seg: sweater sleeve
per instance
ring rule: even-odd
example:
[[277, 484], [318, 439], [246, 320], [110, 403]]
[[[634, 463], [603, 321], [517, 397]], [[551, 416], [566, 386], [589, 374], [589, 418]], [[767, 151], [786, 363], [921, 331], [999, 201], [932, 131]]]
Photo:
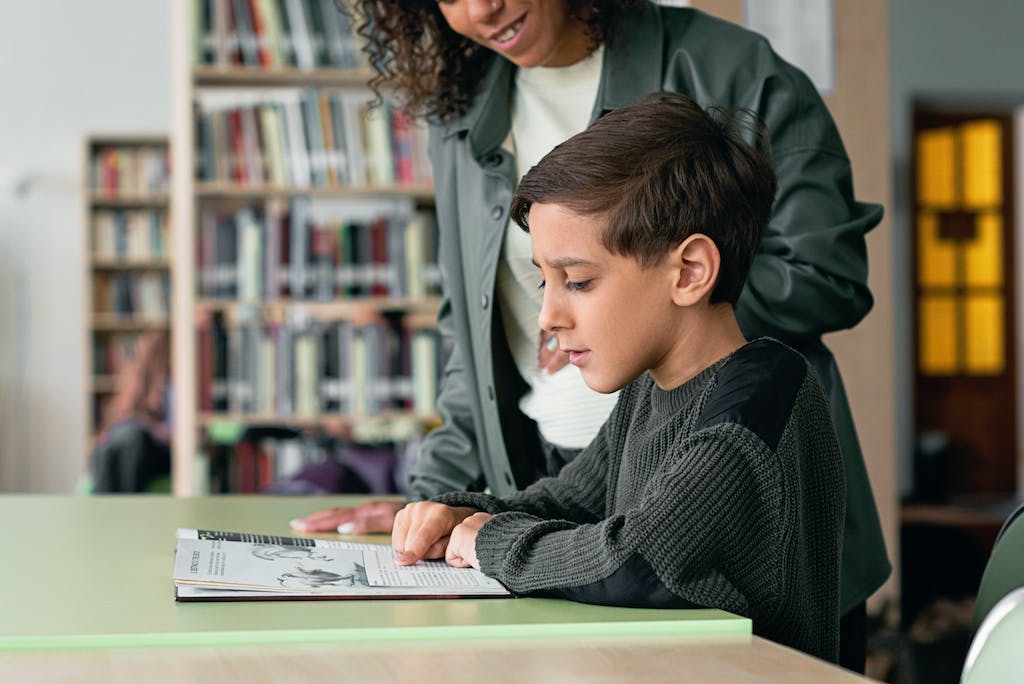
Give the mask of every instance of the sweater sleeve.
[[721, 424], [692, 435], [676, 446], [675, 467], [652, 479], [635, 506], [594, 523], [545, 518], [521, 511], [506, 512], [492, 518], [479, 531], [476, 544], [482, 570], [518, 593], [542, 593], [590, 603], [640, 607], [686, 607], [712, 605], [737, 612], [746, 612], [745, 596], [719, 570], [721, 556], [749, 544], [756, 546], [770, 538], [771, 515], [766, 506], [766, 494], [783, 486], [776, 470], [763, 467], [768, 448], [748, 429], [734, 424]]

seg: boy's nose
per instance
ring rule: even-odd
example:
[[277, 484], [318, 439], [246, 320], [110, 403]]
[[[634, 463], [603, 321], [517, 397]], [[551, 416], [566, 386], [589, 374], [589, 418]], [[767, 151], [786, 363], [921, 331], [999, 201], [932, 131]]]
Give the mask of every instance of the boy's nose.
[[541, 309], [538, 318], [538, 323], [541, 329], [550, 332], [555, 332], [566, 327], [566, 322], [564, 312], [557, 301], [557, 296], [550, 288], [544, 290]]

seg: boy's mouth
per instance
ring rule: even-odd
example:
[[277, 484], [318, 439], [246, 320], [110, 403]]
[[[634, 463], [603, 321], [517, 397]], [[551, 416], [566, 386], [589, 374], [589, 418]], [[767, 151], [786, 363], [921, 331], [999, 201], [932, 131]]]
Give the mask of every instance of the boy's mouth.
[[590, 350], [566, 350], [569, 355], [569, 360], [572, 365], [577, 366], [583, 365], [589, 358], [591, 353]]

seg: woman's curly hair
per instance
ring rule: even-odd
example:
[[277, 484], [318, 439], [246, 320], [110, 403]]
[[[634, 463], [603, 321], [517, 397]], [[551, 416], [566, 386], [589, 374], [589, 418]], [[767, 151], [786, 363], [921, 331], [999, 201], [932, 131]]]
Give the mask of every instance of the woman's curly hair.
[[[385, 93], [410, 115], [438, 121], [448, 121], [461, 115], [467, 109], [479, 82], [496, 53], [451, 30], [439, 9], [437, 0], [335, 0], [341, 10], [352, 12], [346, 5], [353, 4], [358, 33], [368, 42], [364, 49], [376, 74], [369, 83], [379, 98]], [[643, 0], [566, 0], [570, 16], [580, 19], [585, 24], [587, 34], [594, 46], [604, 43], [613, 24], [628, 8], [642, 4]]]

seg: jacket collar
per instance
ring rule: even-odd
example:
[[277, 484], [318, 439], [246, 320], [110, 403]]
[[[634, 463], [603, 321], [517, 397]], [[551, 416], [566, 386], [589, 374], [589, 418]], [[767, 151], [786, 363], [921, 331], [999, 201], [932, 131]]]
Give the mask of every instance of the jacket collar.
[[[634, 103], [644, 95], [661, 90], [663, 65], [664, 41], [661, 16], [657, 7], [645, 2], [640, 9], [634, 11], [611, 30], [606, 46], [601, 81], [592, 120], [616, 108]], [[478, 158], [498, 148], [506, 138], [511, 126], [511, 92], [516, 66], [502, 57], [495, 55], [471, 104], [465, 114], [445, 126], [445, 137], [467, 132], [474, 156]]]
[[511, 127], [511, 100], [512, 81], [516, 67], [503, 57], [495, 55], [467, 111], [459, 118], [450, 122], [445, 128], [445, 137], [468, 132], [472, 151], [477, 159], [498, 148], [506, 137]]
[[634, 10], [628, 17], [613, 28], [606, 45], [601, 85], [595, 104], [592, 121], [604, 114], [620, 107], [633, 104], [643, 96], [662, 89], [664, 49], [664, 33], [659, 9], [651, 3], [644, 2], [642, 9]]

